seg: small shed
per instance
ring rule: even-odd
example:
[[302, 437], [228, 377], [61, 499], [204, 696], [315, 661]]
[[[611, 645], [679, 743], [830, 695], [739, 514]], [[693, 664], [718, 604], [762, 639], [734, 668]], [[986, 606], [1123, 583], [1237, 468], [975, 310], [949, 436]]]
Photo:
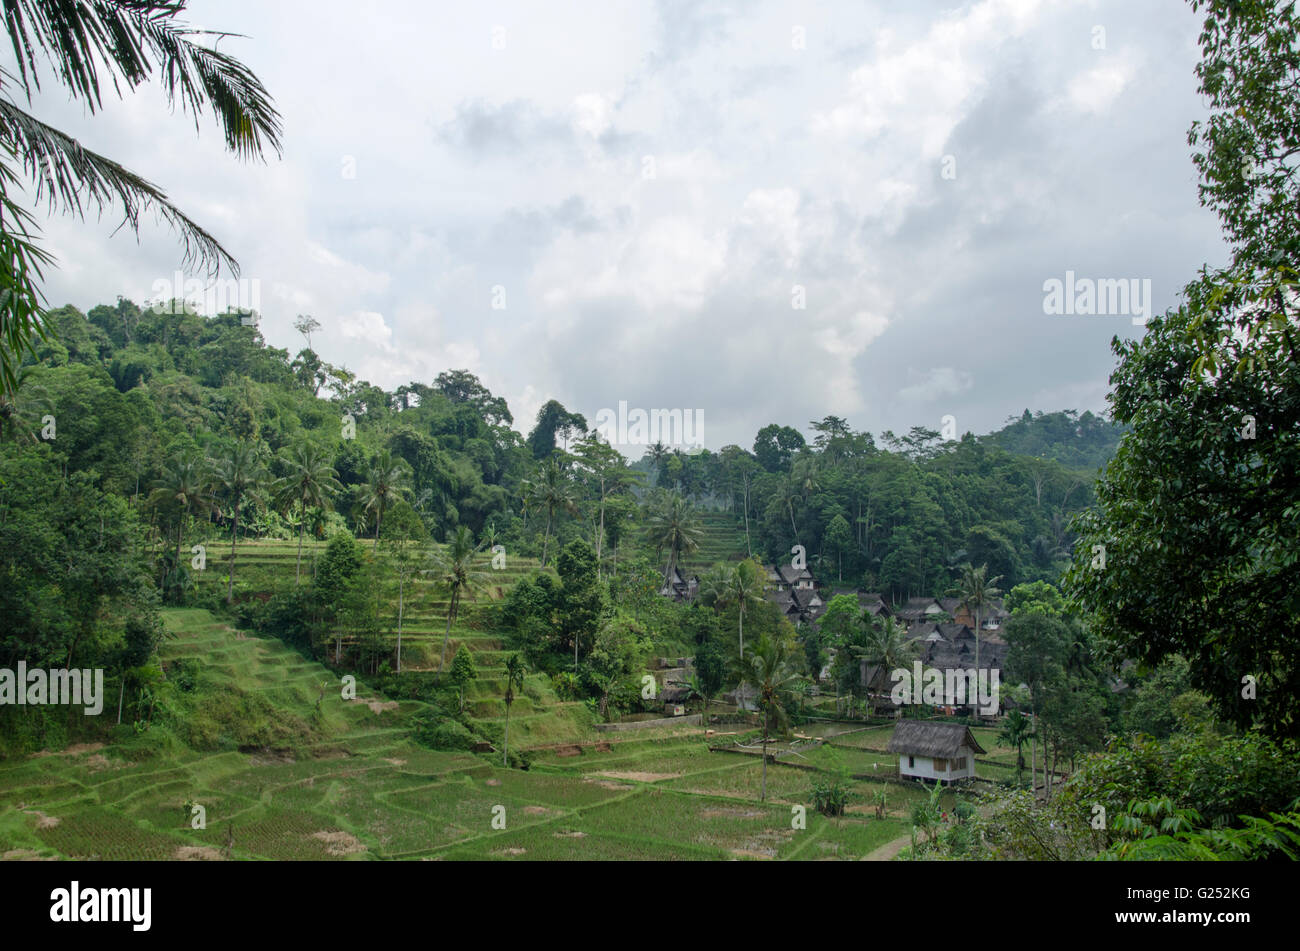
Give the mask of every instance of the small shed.
[[975, 755], [986, 753], [965, 724], [918, 720], [901, 720], [896, 724], [888, 746], [888, 752], [900, 754], [899, 773], [901, 777], [950, 783], [962, 779], [975, 777]]
[[687, 686], [679, 684], [666, 684], [662, 690], [659, 698], [663, 704], [664, 712], [670, 716], [681, 716], [685, 714], [685, 704], [691, 692]]

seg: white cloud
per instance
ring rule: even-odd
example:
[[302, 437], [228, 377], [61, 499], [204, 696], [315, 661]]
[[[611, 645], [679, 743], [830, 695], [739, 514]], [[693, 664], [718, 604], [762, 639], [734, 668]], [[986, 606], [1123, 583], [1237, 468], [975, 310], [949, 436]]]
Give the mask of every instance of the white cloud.
[[909, 370], [908, 377], [917, 381], [899, 390], [898, 396], [907, 401], [930, 401], [941, 397], [958, 395], [971, 389], [973, 385], [973, 376], [966, 371], [944, 366], [923, 371]]

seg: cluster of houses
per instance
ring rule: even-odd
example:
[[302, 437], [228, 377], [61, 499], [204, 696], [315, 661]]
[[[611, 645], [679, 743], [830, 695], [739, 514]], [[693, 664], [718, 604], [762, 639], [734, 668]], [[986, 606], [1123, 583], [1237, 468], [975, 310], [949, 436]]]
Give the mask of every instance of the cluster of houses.
[[[889, 605], [880, 593], [836, 591], [825, 596], [810, 571], [787, 564], [766, 566], [766, 597], [794, 626], [816, 626], [827, 609], [829, 597], [837, 594], [854, 593], [862, 610], [871, 617], [890, 618], [904, 626], [916, 659], [926, 671], [937, 671], [945, 678], [937, 703], [926, 701], [944, 714], [974, 713], [971, 676], [1000, 679], [1008, 648], [1001, 629], [1009, 615], [1000, 600], [984, 605], [978, 615], [959, 597], [913, 597], [898, 605]], [[896, 708], [893, 672], [864, 660], [860, 661], [860, 683], [878, 709]], [[699, 579], [676, 568], [659, 593], [678, 601], [691, 601], [698, 595]], [[820, 680], [830, 679], [829, 665], [820, 672]], [[979, 631], [977, 664], [975, 631], [978, 623]], [[985, 708], [983, 715], [995, 715]]]
[[[1008, 647], [1001, 630], [1009, 615], [999, 600], [983, 606], [978, 617], [961, 598], [914, 597], [898, 605], [889, 605], [879, 593], [834, 591], [834, 594], [854, 593], [862, 611], [872, 618], [889, 618], [904, 626], [920, 667], [945, 675], [938, 702], [929, 704], [948, 715], [975, 712], [965, 686], [954, 692], [958, 670], [965, 677], [982, 672], [1000, 679]], [[888, 750], [899, 755], [899, 777], [944, 783], [975, 777], [975, 756], [986, 753], [968, 727], [962, 724], [900, 717], [889, 742]], [[811, 571], [789, 565], [770, 565], [766, 567], [766, 596], [794, 626], [817, 625], [828, 605]], [[685, 685], [691, 660], [684, 658], [673, 663], [665, 659], [661, 700], [668, 715], [682, 715], [689, 692]], [[860, 683], [878, 709], [899, 708], [894, 699], [895, 673], [862, 659], [859, 668]], [[692, 601], [698, 596], [699, 579], [674, 569], [659, 593], [678, 601]], [[743, 709], [752, 708], [752, 697], [738, 693], [727, 698]], [[978, 665], [976, 659], [976, 626], [980, 631]], [[830, 679], [829, 666], [821, 672], [820, 680]], [[997, 712], [995, 708], [979, 711], [988, 716]]]

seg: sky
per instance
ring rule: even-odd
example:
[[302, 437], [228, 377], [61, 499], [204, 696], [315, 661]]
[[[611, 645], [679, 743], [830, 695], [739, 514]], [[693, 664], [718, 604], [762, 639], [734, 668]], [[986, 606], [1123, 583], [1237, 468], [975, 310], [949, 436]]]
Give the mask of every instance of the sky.
[[[324, 359], [386, 389], [466, 368], [507, 401], [523, 433], [549, 398], [594, 422], [602, 410], [683, 410], [706, 447], [751, 446], [757, 429], [774, 422], [801, 430], [830, 413], [872, 433], [916, 427], [986, 433], [1025, 410], [1106, 410], [1112, 337], [1142, 334], [1140, 315], [1045, 314], [1051, 280], [1137, 280], [1150, 289], [1150, 314], [1169, 309], [1200, 266], [1226, 257], [1216, 217], [1199, 207], [1186, 130], [1205, 110], [1196, 88], [1198, 18], [1182, 0], [974, 0], [970, 2], [754, 2], [474, 3], [198, 0], [182, 18], [188, 25], [243, 34], [220, 41], [260, 76], [284, 119], [284, 156], [243, 163], [225, 150], [216, 123], [171, 112], [156, 82], [90, 115], [48, 76], [33, 112], [160, 186], [238, 259], [268, 344], [298, 352], [295, 316], [309, 313], [323, 325], [311, 342]], [[174, 233], [147, 217], [137, 240], [111, 211], [100, 217], [42, 219], [46, 246], [59, 260], [44, 286], [50, 306], [147, 301], [172, 284], [182, 256]]]

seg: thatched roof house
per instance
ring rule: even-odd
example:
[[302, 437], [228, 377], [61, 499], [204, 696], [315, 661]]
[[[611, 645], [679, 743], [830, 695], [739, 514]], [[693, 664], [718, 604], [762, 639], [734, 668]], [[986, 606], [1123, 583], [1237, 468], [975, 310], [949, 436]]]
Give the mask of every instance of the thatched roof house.
[[975, 776], [974, 756], [985, 752], [967, 726], [954, 723], [905, 719], [896, 723], [887, 751], [900, 754], [899, 776], [948, 782]]

